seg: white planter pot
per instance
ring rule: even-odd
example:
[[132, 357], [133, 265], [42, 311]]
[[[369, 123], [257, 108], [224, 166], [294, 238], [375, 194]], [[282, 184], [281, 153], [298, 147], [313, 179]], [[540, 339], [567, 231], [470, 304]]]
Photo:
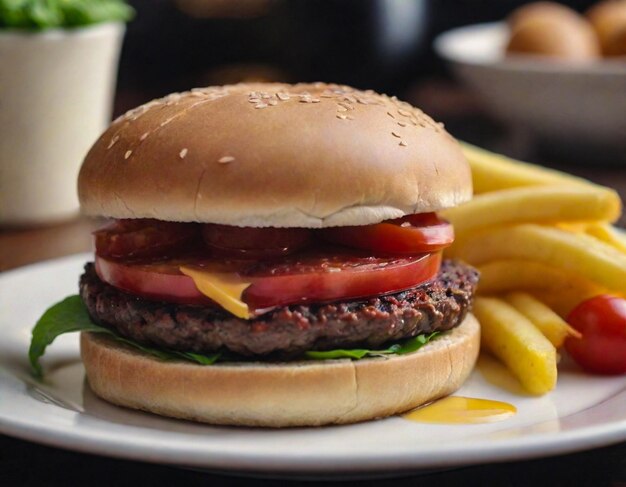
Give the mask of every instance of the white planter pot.
[[46, 31], [42, 33], [30, 33], [9, 30], [0, 32], [0, 225], [21, 225], [55, 221], [69, 217], [77, 213], [76, 177], [85, 154], [110, 121], [119, 54], [125, 28], [122, 23], [106, 23], [79, 29]]

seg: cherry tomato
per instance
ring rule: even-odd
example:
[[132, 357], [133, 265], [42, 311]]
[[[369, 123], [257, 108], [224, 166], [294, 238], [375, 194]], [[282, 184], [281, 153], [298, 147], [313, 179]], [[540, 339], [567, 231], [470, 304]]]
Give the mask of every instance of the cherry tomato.
[[302, 302], [322, 302], [363, 297], [399, 291], [414, 287], [433, 278], [439, 270], [442, 253], [437, 253], [406, 257], [376, 257], [341, 254], [327, 255], [317, 252], [304, 255], [272, 262], [254, 263], [235, 261], [200, 260], [196, 258], [181, 259], [150, 263], [120, 262], [96, 256], [96, 271], [102, 280], [127, 292], [149, 298], [188, 304], [206, 304], [210, 301], [197, 290], [191, 278], [182, 274], [178, 268], [183, 265], [190, 266], [213, 272], [233, 272], [241, 279], [252, 284], [244, 291], [242, 298], [253, 312], [260, 313], [273, 307]]
[[303, 228], [275, 228], [271, 227], [265, 228], [241, 227], [213, 224], [204, 224], [202, 228], [202, 235], [205, 242], [211, 250], [213, 255], [241, 259], [260, 259], [287, 255], [303, 248], [309, 244], [312, 234], [311, 230]]
[[584, 369], [591, 372], [601, 374], [626, 374], [626, 300], [619, 297], [607, 295], [600, 295], [580, 303], [570, 314], [567, 320], [571, 326], [581, 332], [582, 338], [578, 339], [571, 337], [566, 340], [565, 348], [577, 363]]
[[191, 241], [198, 235], [199, 226], [192, 223], [184, 223], [170, 222], [148, 219], [139, 219], [135, 220], [117, 220], [109, 226], [94, 232], [96, 253], [101, 256], [116, 258], [142, 257], [163, 255], [169, 251], [178, 248]]
[[450, 245], [454, 240], [454, 233], [452, 225], [448, 222], [440, 218], [433, 213], [406, 216], [400, 219], [390, 220], [375, 225], [339, 227], [329, 228], [322, 231], [323, 238], [331, 242], [357, 248], [395, 254], [416, 254], [440, 250]]

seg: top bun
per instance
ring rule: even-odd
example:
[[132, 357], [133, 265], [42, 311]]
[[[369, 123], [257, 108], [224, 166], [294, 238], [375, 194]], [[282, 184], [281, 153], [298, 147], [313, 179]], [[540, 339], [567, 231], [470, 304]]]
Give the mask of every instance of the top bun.
[[156, 100], [132, 110], [116, 120], [94, 145], [83, 163], [78, 182], [79, 196], [84, 213], [116, 218], [153, 218], [172, 221], [215, 223], [253, 227], [321, 227], [370, 224], [408, 214], [428, 212], [454, 206], [470, 199], [472, 190], [470, 170], [458, 144], [442, 127], [421, 111], [395, 98], [343, 86], [320, 83], [291, 85], [273, 84], [245, 84], [197, 89]]

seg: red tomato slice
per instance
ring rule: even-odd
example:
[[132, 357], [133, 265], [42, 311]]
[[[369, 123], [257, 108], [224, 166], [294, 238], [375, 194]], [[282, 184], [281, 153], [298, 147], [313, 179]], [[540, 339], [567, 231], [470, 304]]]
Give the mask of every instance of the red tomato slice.
[[211, 250], [213, 255], [241, 259], [259, 259], [275, 257], [292, 253], [305, 247], [310, 242], [312, 233], [310, 229], [300, 228], [263, 228], [241, 227], [213, 224], [204, 224], [202, 228], [202, 235], [205, 242]]
[[244, 291], [242, 298], [252, 311], [258, 314], [273, 307], [302, 302], [323, 302], [357, 298], [400, 291], [414, 287], [433, 278], [439, 270], [441, 259], [441, 252], [419, 256], [403, 257], [361, 257], [344, 254], [326, 255], [319, 253], [310, 253], [303, 256], [284, 259], [278, 262], [251, 263], [186, 260], [170, 261], [151, 264], [122, 263], [96, 256], [96, 270], [102, 280], [127, 292], [153, 299], [192, 304], [206, 304], [209, 300], [197, 290], [192, 279], [179, 272], [178, 267], [183, 265], [192, 266], [213, 272], [224, 272], [228, 268], [242, 279], [252, 284]]
[[435, 213], [429, 213], [409, 216], [372, 225], [360, 226], [336, 227], [322, 230], [323, 237], [330, 242], [357, 248], [395, 254], [418, 254], [440, 250], [450, 245], [454, 240], [454, 231], [451, 223], [439, 218]]
[[113, 286], [129, 293], [138, 295], [149, 299], [160, 300], [183, 304], [212, 304], [211, 300], [198, 291], [192, 279], [180, 273], [178, 265], [156, 263], [152, 264], [135, 264], [109, 260], [96, 255], [95, 260], [96, 271], [101, 280]]
[[322, 257], [312, 257], [263, 269], [255, 269], [256, 276], [253, 283], [244, 293], [244, 300], [254, 310], [300, 302], [323, 302], [358, 298], [395, 292], [414, 287], [435, 277], [439, 269], [441, 261], [441, 252], [419, 256], [402, 258], [391, 258], [369, 257], [360, 258], [344, 256]]
[[98, 255], [109, 257], [118, 258], [160, 256], [193, 240], [198, 234], [199, 226], [192, 223], [184, 223], [170, 222], [148, 219], [139, 219], [135, 220], [117, 220], [109, 226], [94, 232], [96, 251]]
[[578, 339], [571, 337], [565, 341], [565, 347], [568, 352], [581, 367], [589, 372], [601, 374], [626, 374], [626, 300], [619, 297], [607, 295], [600, 295], [580, 303], [570, 314], [567, 320], [572, 327], [581, 332], [582, 338]]

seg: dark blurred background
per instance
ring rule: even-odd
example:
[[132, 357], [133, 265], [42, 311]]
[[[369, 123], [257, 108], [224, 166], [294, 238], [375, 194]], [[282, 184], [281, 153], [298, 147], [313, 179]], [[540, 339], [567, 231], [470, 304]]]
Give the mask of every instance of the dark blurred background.
[[[150, 99], [193, 87], [256, 80], [281, 81], [332, 81], [393, 94], [418, 106], [445, 124], [454, 135], [495, 150], [506, 148], [508, 153], [522, 157], [538, 157], [528, 151], [529, 145], [521, 134], [497, 122], [484, 113], [480, 102], [454, 82], [445, 65], [433, 52], [432, 41], [440, 33], [457, 26], [502, 20], [516, 7], [528, 1], [522, 0], [131, 0], [138, 14], [129, 25], [121, 59], [115, 115]], [[571, 0], [562, 2], [584, 12], [595, 0]]]
[[[418, 81], [435, 76], [446, 76], [445, 68], [432, 52], [431, 43], [436, 35], [455, 26], [500, 20], [525, 0], [131, 0], [138, 16], [129, 24], [121, 61], [119, 85], [120, 92], [126, 95], [139, 94], [146, 99], [168, 92], [206, 84], [220, 84], [247, 79], [261, 79], [295, 81], [332, 81], [404, 96]], [[561, 1], [581, 11], [593, 4], [593, 0]]]

